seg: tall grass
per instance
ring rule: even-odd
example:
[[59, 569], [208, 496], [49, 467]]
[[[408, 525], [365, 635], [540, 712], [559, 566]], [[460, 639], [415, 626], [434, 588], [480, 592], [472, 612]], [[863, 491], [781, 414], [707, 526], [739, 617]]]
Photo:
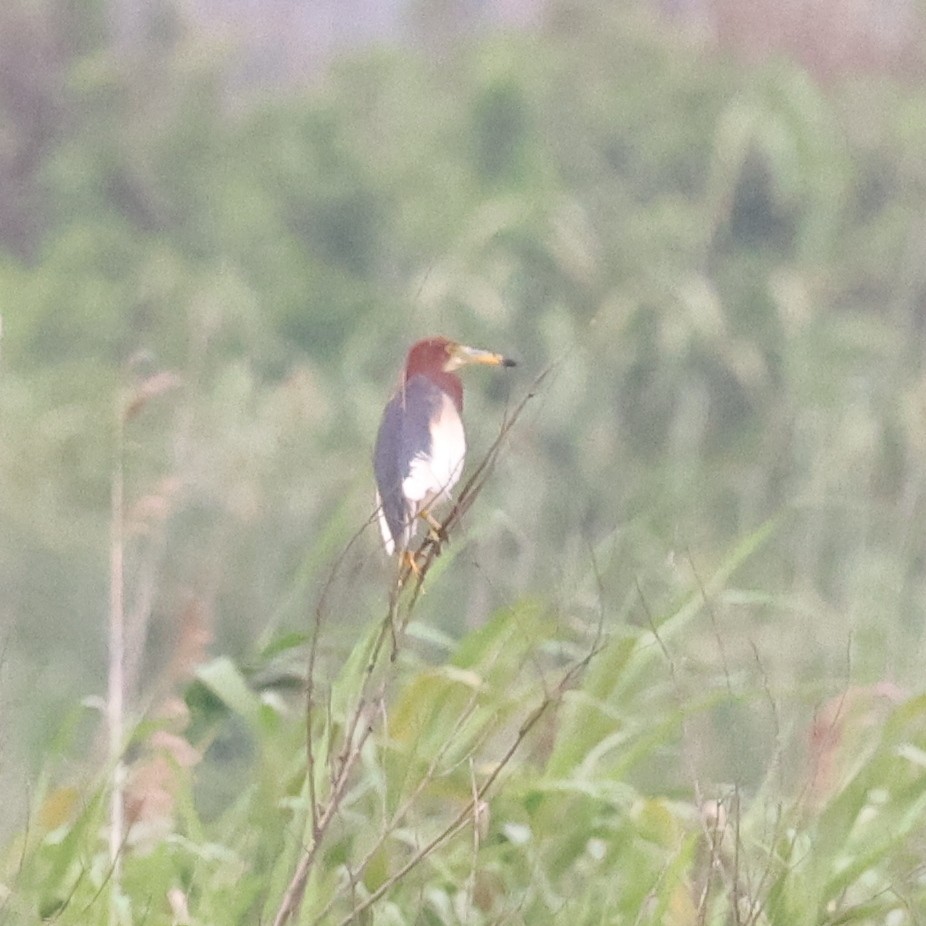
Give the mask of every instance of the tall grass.
[[[742, 69], [632, 4], [556, 4], [535, 31], [481, 39], [437, 58], [390, 49], [337, 62], [316, 88], [228, 110], [226, 70], [181, 29], [165, 31], [140, 67], [107, 53], [105, 34], [65, 36], [54, 2], [25, 2], [12, 40], [54, 58], [36, 103], [50, 119], [23, 202], [36, 221], [26, 250], [1, 256], [0, 559], [4, 733], [31, 757], [29, 814], [0, 809], [0, 825], [13, 828], [0, 862], [0, 920], [88, 923], [420, 922], [425, 923], [916, 923], [923, 920], [923, 508], [926, 497], [922, 225], [926, 128], [923, 88], [915, 81], [837, 79], [825, 86], [786, 60]], [[368, 447], [396, 359], [410, 338], [440, 329], [515, 352], [529, 371], [563, 358], [480, 469], [447, 523], [452, 545], [422, 550], [418, 579], [388, 570], [369, 531], [338, 555], [370, 512]], [[517, 380], [474, 387], [466, 396], [473, 447], [487, 445]], [[11, 151], [30, 150], [29, 108], [9, 105], [16, 82], [0, 83]], [[142, 345], [158, 355], [144, 362], [113, 424], [112, 397], [125, 355]], [[104, 692], [107, 611], [112, 620], [109, 705]], [[108, 705], [111, 737], [98, 735]]]
[[[457, 641], [434, 631], [426, 583], [437, 545], [425, 552], [420, 576], [399, 575], [383, 617], [373, 617], [343, 663], [331, 671], [312, 655], [321, 641], [283, 640], [247, 671], [224, 656], [202, 664], [184, 694], [187, 709], [142, 720], [133, 732], [127, 759], [127, 829], [119, 852], [120, 880], [109, 851], [111, 766], [74, 788], [55, 787], [53, 770], [35, 797], [29, 824], [3, 857], [2, 922], [116, 923], [548, 923], [756, 924], [917, 923], [926, 898], [922, 859], [926, 802], [926, 698], [888, 687], [851, 686], [801, 722], [794, 704], [773, 689], [756, 651], [751, 674], [724, 662], [715, 608], [749, 596], [735, 578], [766, 546], [777, 525], [771, 523], [744, 542], [703, 579], [694, 574], [685, 596], [665, 614], [648, 613], [642, 588], [640, 626], [608, 627], [608, 600], [599, 597], [600, 620], [580, 619], [539, 599], [514, 601]], [[703, 727], [740, 713], [770, 730], [765, 773], [751, 776], [701, 753]], [[309, 663], [301, 690], [261, 685], [258, 678], [292, 654]], [[713, 665], [693, 666], [686, 652], [702, 633], [718, 633]], [[216, 775], [233, 775], [239, 786], [205, 812], [202, 790]], [[65, 747], [50, 763], [67, 765]]]

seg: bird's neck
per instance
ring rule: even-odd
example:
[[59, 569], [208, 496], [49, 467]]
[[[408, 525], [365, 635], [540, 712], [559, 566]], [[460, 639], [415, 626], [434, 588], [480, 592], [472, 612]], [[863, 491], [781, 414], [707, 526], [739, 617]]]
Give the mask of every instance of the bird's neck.
[[432, 371], [424, 372], [419, 370], [409, 369], [406, 376], [406, 383], [415, 375], [423, 375], [436, 384], [439, 388], [450, 396], [458, 412], [462, 413], [463, 403], [463, 387], [461, 379], [456, 373], [443, 371]]

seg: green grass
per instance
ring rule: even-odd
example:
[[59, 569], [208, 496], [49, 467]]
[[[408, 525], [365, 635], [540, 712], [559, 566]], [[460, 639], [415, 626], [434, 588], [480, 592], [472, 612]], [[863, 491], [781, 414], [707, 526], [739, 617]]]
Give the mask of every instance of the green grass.
[[[847, 686], [817, 712], [772, 693], [757, 652], [751, 665], [690, 666], [680, 654], [713, 633], [717, 600], [749, 596], [735, 579], [775, 531], [772, 524], [743, 543], [703, 582], [694, 582], [677, 607], [637, 628], [577, 621], [537, 600], [514, 602], [456, 641], [432, 630], [428, 593], [418, 599], [407, 589], [389, 616], [373, 619], [344, 661], [330, 671], [316, 663], [310, 712], [299, 690], [255, 686], [257, 666], [244, 671], [225, 656], [206, 662], [186, 689], [187, 712], [138, 725], [129, 751], [129, 807], [147, 801], [125, 840], [117, 879], [107, 852], [107, 776], [67, 779], [68, 753], [54, 756], [27, 825], [4, 853], [0, 922], [69, 924], [272, 923], [301, 863], [294, 923], [524, 923], [757, 924], [918, 923], [926, 896], [923, 865], [926, 810], [926, 696]], [[761, 723], [763, 716], [789, 717], [794, 731], [777, 730], [765, 770], [748, 780], [707, 754], [731, 735], [710, 725], [732, 711]], [[267, 662], [306, 652], [305, 640], [290, 637], [266, 654]], [[219, 806], [203, 794], [222, 777], [232, 782]]]
[[[55, 0], [11, 0], [0, 38], [23, 68], [17, 81], [0, 81], [0, 174], [15, 166], [13, 214], [0, 196], [0, 792], [0, 923], [272, 923], [292, 885], [302, 923], [414, 923], [917, 924], [923, 922], [923, 668], [926, 657], [926, 422], [923, 240], [926, 91], [915, 74], [834, 75], [824, 85], [795, 61], [744, 62], [652, 15], [652, 3], [585, 4], [554, 0], [536, 29], [476, 36], [437, 55], [403, 45], [340, 57], [313, 85], [234, 100], [235, 63], [184, 24], [153, 35], [136, 68], [112, 48], [103, 3], [63, 16]], [[526, 392], [535, 396], [504, 441], [484, 493], [428, 572], [425, 594], [390, 598], [391, 574], [369, 524], [373, 506], [369, 447], [408, 342], [437, 331], [509, 353], [522, 361], [510, 376], [467, 380], [468, 474]], [[122, 525], [129, 681], [125, 752], [130, 831], [114, 868], [108, 847], [110, 782], [122, 772], [101, 736], [112, 524]], [[121, 456], [125, 517], [111, 511], [114, 461]], [[117, 454], [114, 405], [135, 402]]]

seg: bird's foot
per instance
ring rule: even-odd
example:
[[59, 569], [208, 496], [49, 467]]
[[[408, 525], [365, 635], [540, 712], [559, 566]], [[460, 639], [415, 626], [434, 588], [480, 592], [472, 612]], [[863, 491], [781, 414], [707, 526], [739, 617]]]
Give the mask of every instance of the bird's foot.
[[407, 577], [414, 575], [418, 580], [422, 580], [422, 572], [417, 560], [415, 551], [407, 550], [401, 551], [399, 572], [400, 578], [400, 582], [404, 582]]
[[440, 552], [440, 547], [449, 542], [449, 535], [443, 524], [434, 517], [429, 510], [425, 509], [418, 514], [423, 519], [429, 528], [428, 537]]

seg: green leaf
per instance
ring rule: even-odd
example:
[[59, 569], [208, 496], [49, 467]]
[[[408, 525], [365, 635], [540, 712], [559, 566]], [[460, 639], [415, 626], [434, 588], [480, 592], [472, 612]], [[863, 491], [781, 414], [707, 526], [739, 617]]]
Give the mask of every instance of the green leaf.
[[260, 729], [262, 709], [260, 700], [249, 687], [244, 677], [235, 664], [228, 657], [219, 657], [197, 668], [196, 678], [232, 711], [244, 720], [254, 733]]

